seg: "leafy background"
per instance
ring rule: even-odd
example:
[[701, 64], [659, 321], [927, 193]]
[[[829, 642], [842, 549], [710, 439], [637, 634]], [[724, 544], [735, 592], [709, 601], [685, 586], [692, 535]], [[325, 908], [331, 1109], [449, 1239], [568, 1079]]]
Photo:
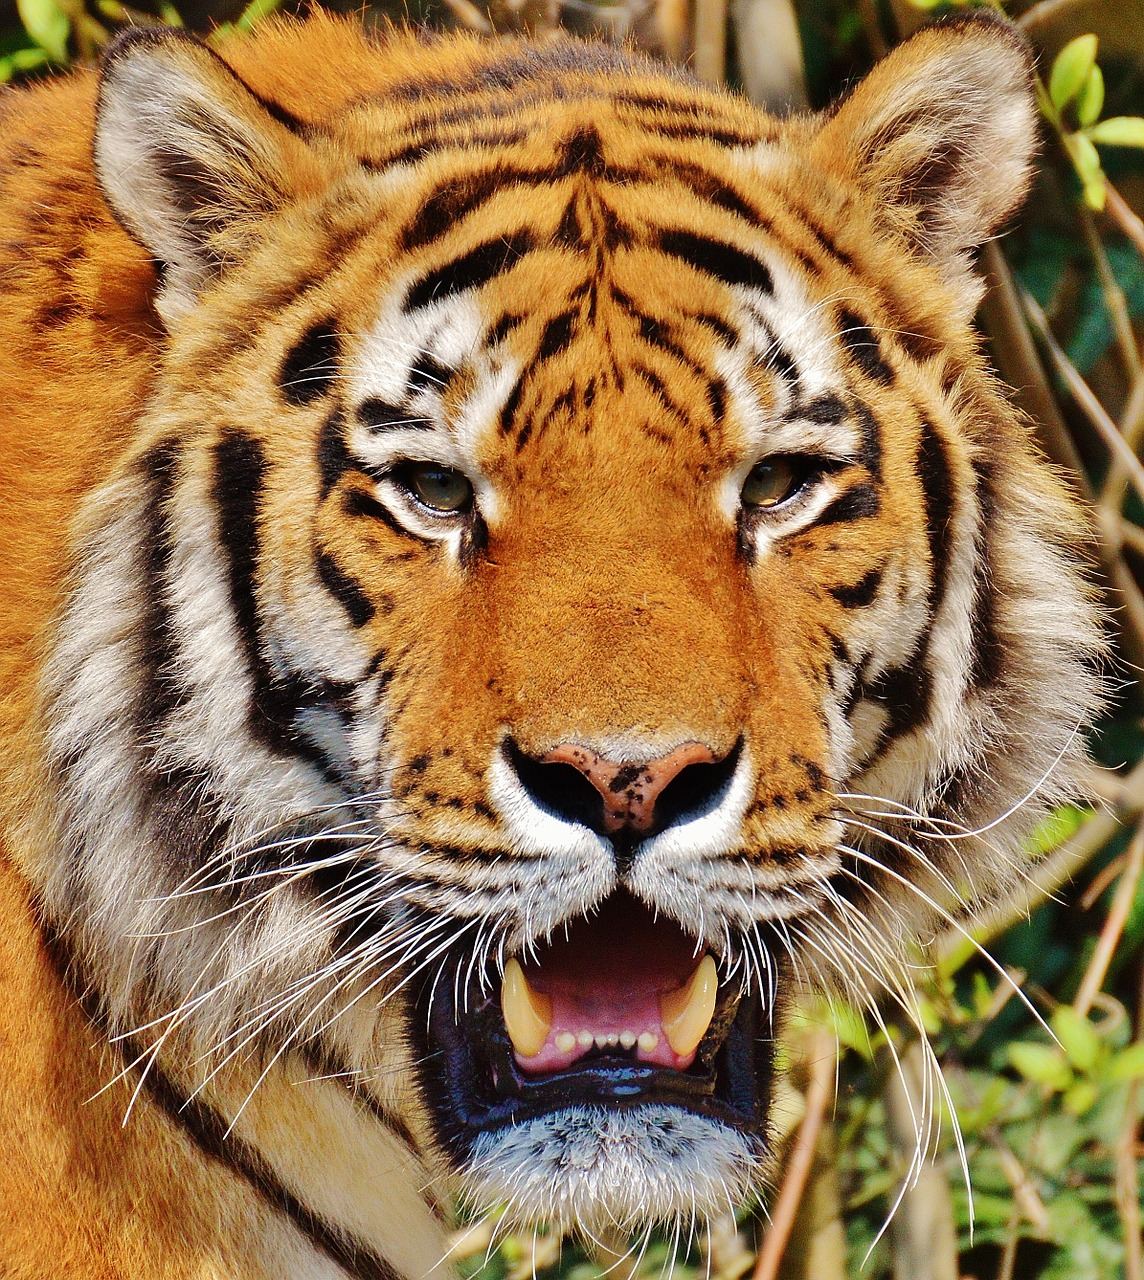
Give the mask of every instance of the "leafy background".
[[[1038, 51], [1046, 134], [1037, 186], [1019, 225], [980, 255], [992, 288], [979, 318], [999, 369], [1034, 422], [1043, 447], [1093, 509], [1097, 560], [1118, 655], [1119, 699], [1094, 738], [1093, 808], [1062, 808], [1030, 842], [1027, 883], [988, 919], [931, 940], [919, 971], [918, 1001], [959, 1118], [964, 1163], [947, 1113], [918, 1141], [920, 1055], [912, 1027], [886, 1009], [884, 1029], [869, 1032], [858, 1012], [837, 1003], [798, 1010], [782, 1052], [788, 1068], [777, 1105], [785, 1158], [767, 1203], [697, 1231], [627, 1242], [505, 1237], [492, 1219], [457, 1230], [454, 1253], [462, 1272], [489, 1280], [661, 1277], [772, 1280], [970, 1280], [1144, 1280], [1139, 1173], [1144, 1060], [1144, 732], [1136, 674], [1144, 664], [1144, 417], [1144, 222], [1144, 10], [1144, 0], [1014, 0], [1004, 7]], [[917, 0], [417, 0], [383, 0], [360, 11], [365, 19], [468, 28], [491, 36], [525, 30], [543, 39], [560, 28], [632, 41], [782, 109], [823, 106], [903, 35], [961, 5]], [[255, 26], [287, 0], [114, 0], [0, 0], [0, 81], [28, 78], [90, 61], [123, 25], [169, 23], [211, 35]]]

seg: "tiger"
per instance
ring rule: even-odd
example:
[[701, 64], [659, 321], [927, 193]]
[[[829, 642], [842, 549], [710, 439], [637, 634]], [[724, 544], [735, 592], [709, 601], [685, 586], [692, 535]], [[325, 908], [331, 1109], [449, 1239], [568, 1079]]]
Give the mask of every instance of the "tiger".
[[828, 112], [781, 119], [685, 70], [611, 44], [372, 30], [319, 13], [208, 42], [158, 26], [126, 31], [93, 69], [6, 91], [0, 158], [0, 379], [5, 389], [0, 707], [3, 741], [0, 973], [0, 1273], [13, 1278], [404, 1280], [445, 1275], [455, 1205], [509, 1230], [583, 1231], [601, 1240], [704, 1220], [760, 1195], [776, 1175], [774, 1097], [789, 1009], [806, 997], [837, 992], [908, 1007], [917, 948], [936, 927], [956, 927], [1013, 885], [1032, 824], [1084, 784], [1086, 731], [1102, 704], [1105, 644], [1083, 513], [989, 367], [972, 322], [983, 288], [974, 255], [1021, 204], [1037, 143], [1033, 60], [1012, 27], [979, 14], [924, 27]]

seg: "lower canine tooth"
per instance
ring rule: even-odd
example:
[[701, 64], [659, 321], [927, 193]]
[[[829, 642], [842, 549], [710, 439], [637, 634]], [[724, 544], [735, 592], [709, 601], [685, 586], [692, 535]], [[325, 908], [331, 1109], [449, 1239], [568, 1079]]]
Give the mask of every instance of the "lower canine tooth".
[[717, 969], [712, 956], [706, 955], [687, 983], [679, 990], [660, 994], [660, 1009], [665, 1035], [672, 1050], [682, 1058], [694, 1052], [709, 1027], [715, 1008], [718, 985]]
[[544, 1045], [551, 1027], [552, 1005], [549, 997], [534, 991], [529, 985], [519, 963], [514, 957], [505, 966], [501, 997], [502, 1011], [507, 1031], [516, 1052], [525, 1058], [535, 1057]]

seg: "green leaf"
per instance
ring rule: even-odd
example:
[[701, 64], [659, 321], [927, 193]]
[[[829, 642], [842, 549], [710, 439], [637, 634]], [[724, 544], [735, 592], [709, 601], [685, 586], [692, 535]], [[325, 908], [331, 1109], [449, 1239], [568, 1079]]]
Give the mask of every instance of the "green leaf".
[[1092, 1108], [1098, 1099], [1099, 1095], [1099, 1087], [1091, 1080], [1082, 1080], [1075, 1084], [1064, 1093], [1063, 1100], [1063, 1105], [1070, 1113], [1076, 1116], [1082, 1116]]
[[1087, 1074], [1095, 1068], [1101, 1056], [1101, 1043], [1090, 1021], [1070, 1006], [1065, 1005], [1058, 1008], [1052, 1016], [1051, 1026], [1072, 1066], [1079, 1071]]
[[1086, 130], [1086, 136], [1093, 142], [1103, 144], [1144, 148], [1144, 118], [1132, 116], [1111, 117], [1094, 125]]
[[1103, 74], [1100, 67], [1094, 63], [1077, 97], [1075, 105], [1075, 112], [1078, 122], [1083, 126], [1091, 126], [1098, 120], [1104, 104], [1105, 90]]
[[1122, 1081], [1138, 1079], [1144, 1079], [1144, 1042], [1137, 1042], [1114, 1054], [1110, 1059], [1105, 1073], [1108, 1078], [1115, 1081]]
[[1041, 820], [1027, 839], [1026, 846], [1031, 855], [1038, 857], [1043, 856], [1051, 852], [1074, 834], [1086, 820], [1092, 816], [1093, 810], [1069, 804], [1065, 804], [1055, 809]]
[[0, 83], [8, 83], [14, 76], [45, 66], [49, 60], [49, 54], [41, 48], [15, 50], [10, 54], [0, 59]]
[[1045, 1086], [1056, 1092], [1062, 1092], [1073, 1084], [1073, 1074], [1062, 1051], [1056, 1047], [1025, 1042], [1013, 1042], [1008, 1047], [1009, 1061], [1024, 1077], [1034, 1083]]
[[28, 33], [43, 50], [55, 61], [63, 62], [67, 60], [67, 40], [72, 26], [68, 16], [55, 0], [17, 0], [17, 8], [22, 22]]
[[278, 10], [282, 4], [282, 0], [251, 0], [237, 19], [235, 24], [240, 30], [249, 31], [258, 23]]
[[1097, 35], [1087, 34], [1075, 38], [1063, 47], [1055, 60], [1050, 74], [1049, 91], [1050, 99], [1059, 112], [1082, 90], [1095, 62], [1098, 45]]

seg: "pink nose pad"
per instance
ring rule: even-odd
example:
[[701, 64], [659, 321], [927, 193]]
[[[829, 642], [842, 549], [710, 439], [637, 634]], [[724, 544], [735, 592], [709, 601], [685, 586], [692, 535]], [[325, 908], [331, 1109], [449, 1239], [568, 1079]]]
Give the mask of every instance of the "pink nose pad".
[[589, 780], [604, 800], [604, 832], [611, 834], [626, 828], [639, 832], [649, 831], [654, 823], [655, 805], [662, 792], [684, 769], [695, 764], [713, 764], [717, 759], [711, 749], [699, 743], [685, 743], [661, 758], [642, 763], [612, 761], [577, 744], [560, 744], [542, 758], [543, 763], [559, 763], [573, 766]]

